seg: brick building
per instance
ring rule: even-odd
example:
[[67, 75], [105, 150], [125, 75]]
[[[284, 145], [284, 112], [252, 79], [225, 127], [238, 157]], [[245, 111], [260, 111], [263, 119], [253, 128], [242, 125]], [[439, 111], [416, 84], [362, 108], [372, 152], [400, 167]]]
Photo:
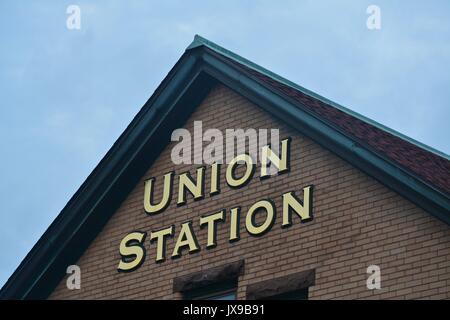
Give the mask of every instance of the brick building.
[[[383, 299], [450, 298], [450, 164], [449, 157], [359, 115], [282, 78], [207, 40], [197, 36], [151, 97], [20, 265], [2, 289], [0, 298], [101, 299], [181, 299], [185, 298], [290, 299]], [[262, 180], [259, 162], [245, 184], [230, 188], [227, 178], [227, 164], [219, 166], [215, 180], [212, 166], [204, 166], [201, 196], [186, 192], [184, 202], [177, 204], [180, 176], [188, 171], [193, 182], [200, 173], [198, 164], [173, 164], [170, 154], [176, 142], [171, 142], [171, 134], [175, 128], [185, 128], [193, 132], [195, 121], [202, 121], [203, 129], [214, 128], [224, 131], [229, 128], [279, 129], [280, 139], [289, 138], [289, 169]], [[151, 197], [155, 203], [164, 198], [162, 178], [173, 171], [171, 197], [161, 211], [150, 215], [143, 206], [146, 181], [154, 177]], [[66, 269], [70, 265], [79, 265], [81, 273], [81, 289], [68, 290]], [[367, 267], [377, 265], [381, 274], [381, 289], [367, 289]], [[305, 211], [301, 215], [293, 204], [288, 213], [283, 206], [288, 192], [293, 192]], [[247, 218], [253, 206], [264, 198], [271, 205], [273, 216], [269, 217], [269, 209], [254, 211], [254, 219]], [[221, 211], [223, 215], [211, 229], [200, 219]], [[154, 240], [155, 232], [167, 229], [167, 237]], [[244, 166], [236, 165], [235, 178], [245, 174]], [[128, 242], [124, 238], [134, 232], [139, 236]], [[239, 208], [240, 215], [232, 216], [233, 208]], [[166, 258], [158, 261], [158, 252]], [[120, 269], [120, 261], [129, 266]], [[158, 251], [159, 240], [164, 250]]]

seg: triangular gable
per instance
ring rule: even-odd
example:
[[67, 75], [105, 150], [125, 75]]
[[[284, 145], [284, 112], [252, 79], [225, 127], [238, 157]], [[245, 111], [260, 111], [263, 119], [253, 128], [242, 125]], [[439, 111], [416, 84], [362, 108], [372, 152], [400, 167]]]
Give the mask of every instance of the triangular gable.
[[[0, 298], [46, 298], [64, 275], [66, 265], [77, 260], [102, 228], [143, 174], [152, 164], [169, 141], [171, 132], [182, 125], [196, 107], [218, 82], [226, 85], [263, 109], [381, 182], [443, 221], [450, 225], [450, 162], [446, 156], [406, 138], [298, 86], [196, 35], [192, 43], [137, 115], [26, 257], [2, 289]], [[417, 166], [407, 161], [415, 157], [422, 162]]]

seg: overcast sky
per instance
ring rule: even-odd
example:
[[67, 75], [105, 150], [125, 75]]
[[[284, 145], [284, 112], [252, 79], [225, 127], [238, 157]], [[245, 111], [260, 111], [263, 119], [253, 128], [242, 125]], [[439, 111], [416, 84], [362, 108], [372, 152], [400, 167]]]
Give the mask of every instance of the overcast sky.
[[[2, 0], [0, 4], [0, 266], [0, 287], [5, 282], [38, 239], [142, 106], [197, 33], [315, 92], [445, 153], [450, 153], [450, 1], [353, 1], [242, 1], [98, 1], [30, 1]], [[66, 28], [67, 6], [77, 4], [81, 10], [81, 30], [70, 30]], [[381, 8], [381, 30], [368, 30], [366, 8], [373, 3]]]

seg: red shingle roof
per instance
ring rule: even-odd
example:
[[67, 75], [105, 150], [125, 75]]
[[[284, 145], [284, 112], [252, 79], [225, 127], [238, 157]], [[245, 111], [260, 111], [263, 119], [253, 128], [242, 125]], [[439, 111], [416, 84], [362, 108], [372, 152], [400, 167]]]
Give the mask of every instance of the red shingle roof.
[[450, 161], [445, 158], [438, 155], [389, 132], [377, 127], [337, 108], [270, 77], [258, 71], [230, 59], [234, 63], [239, 65], [243, 71], [267, 85], [271, 88], [299, 102], [303, 105], [310, 111], [326, 121], [342, 132], [352, 137], [364, 146], [369, 148], [378, 154], [394, 162], [405, 170], [445, 193], [450, 194]]

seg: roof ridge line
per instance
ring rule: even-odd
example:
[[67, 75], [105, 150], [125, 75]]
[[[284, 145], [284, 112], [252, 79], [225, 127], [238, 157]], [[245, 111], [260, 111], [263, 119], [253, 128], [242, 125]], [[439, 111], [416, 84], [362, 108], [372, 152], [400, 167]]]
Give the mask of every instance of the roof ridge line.
[[450, 161], [450, 155], [443, 152], [403, 134], [361, 114], [341, 105], [318, 94], [291, 81], [257, 64], [201, 36], [196, 34], [193, 41], [191, 43], [186, 49], [186, 51], [202, 46], [205, 46], [233, 60], [267, 76], [307, 95], [329, 105], [358, 119], [376, 127], [399, 138], [446, 159]]

